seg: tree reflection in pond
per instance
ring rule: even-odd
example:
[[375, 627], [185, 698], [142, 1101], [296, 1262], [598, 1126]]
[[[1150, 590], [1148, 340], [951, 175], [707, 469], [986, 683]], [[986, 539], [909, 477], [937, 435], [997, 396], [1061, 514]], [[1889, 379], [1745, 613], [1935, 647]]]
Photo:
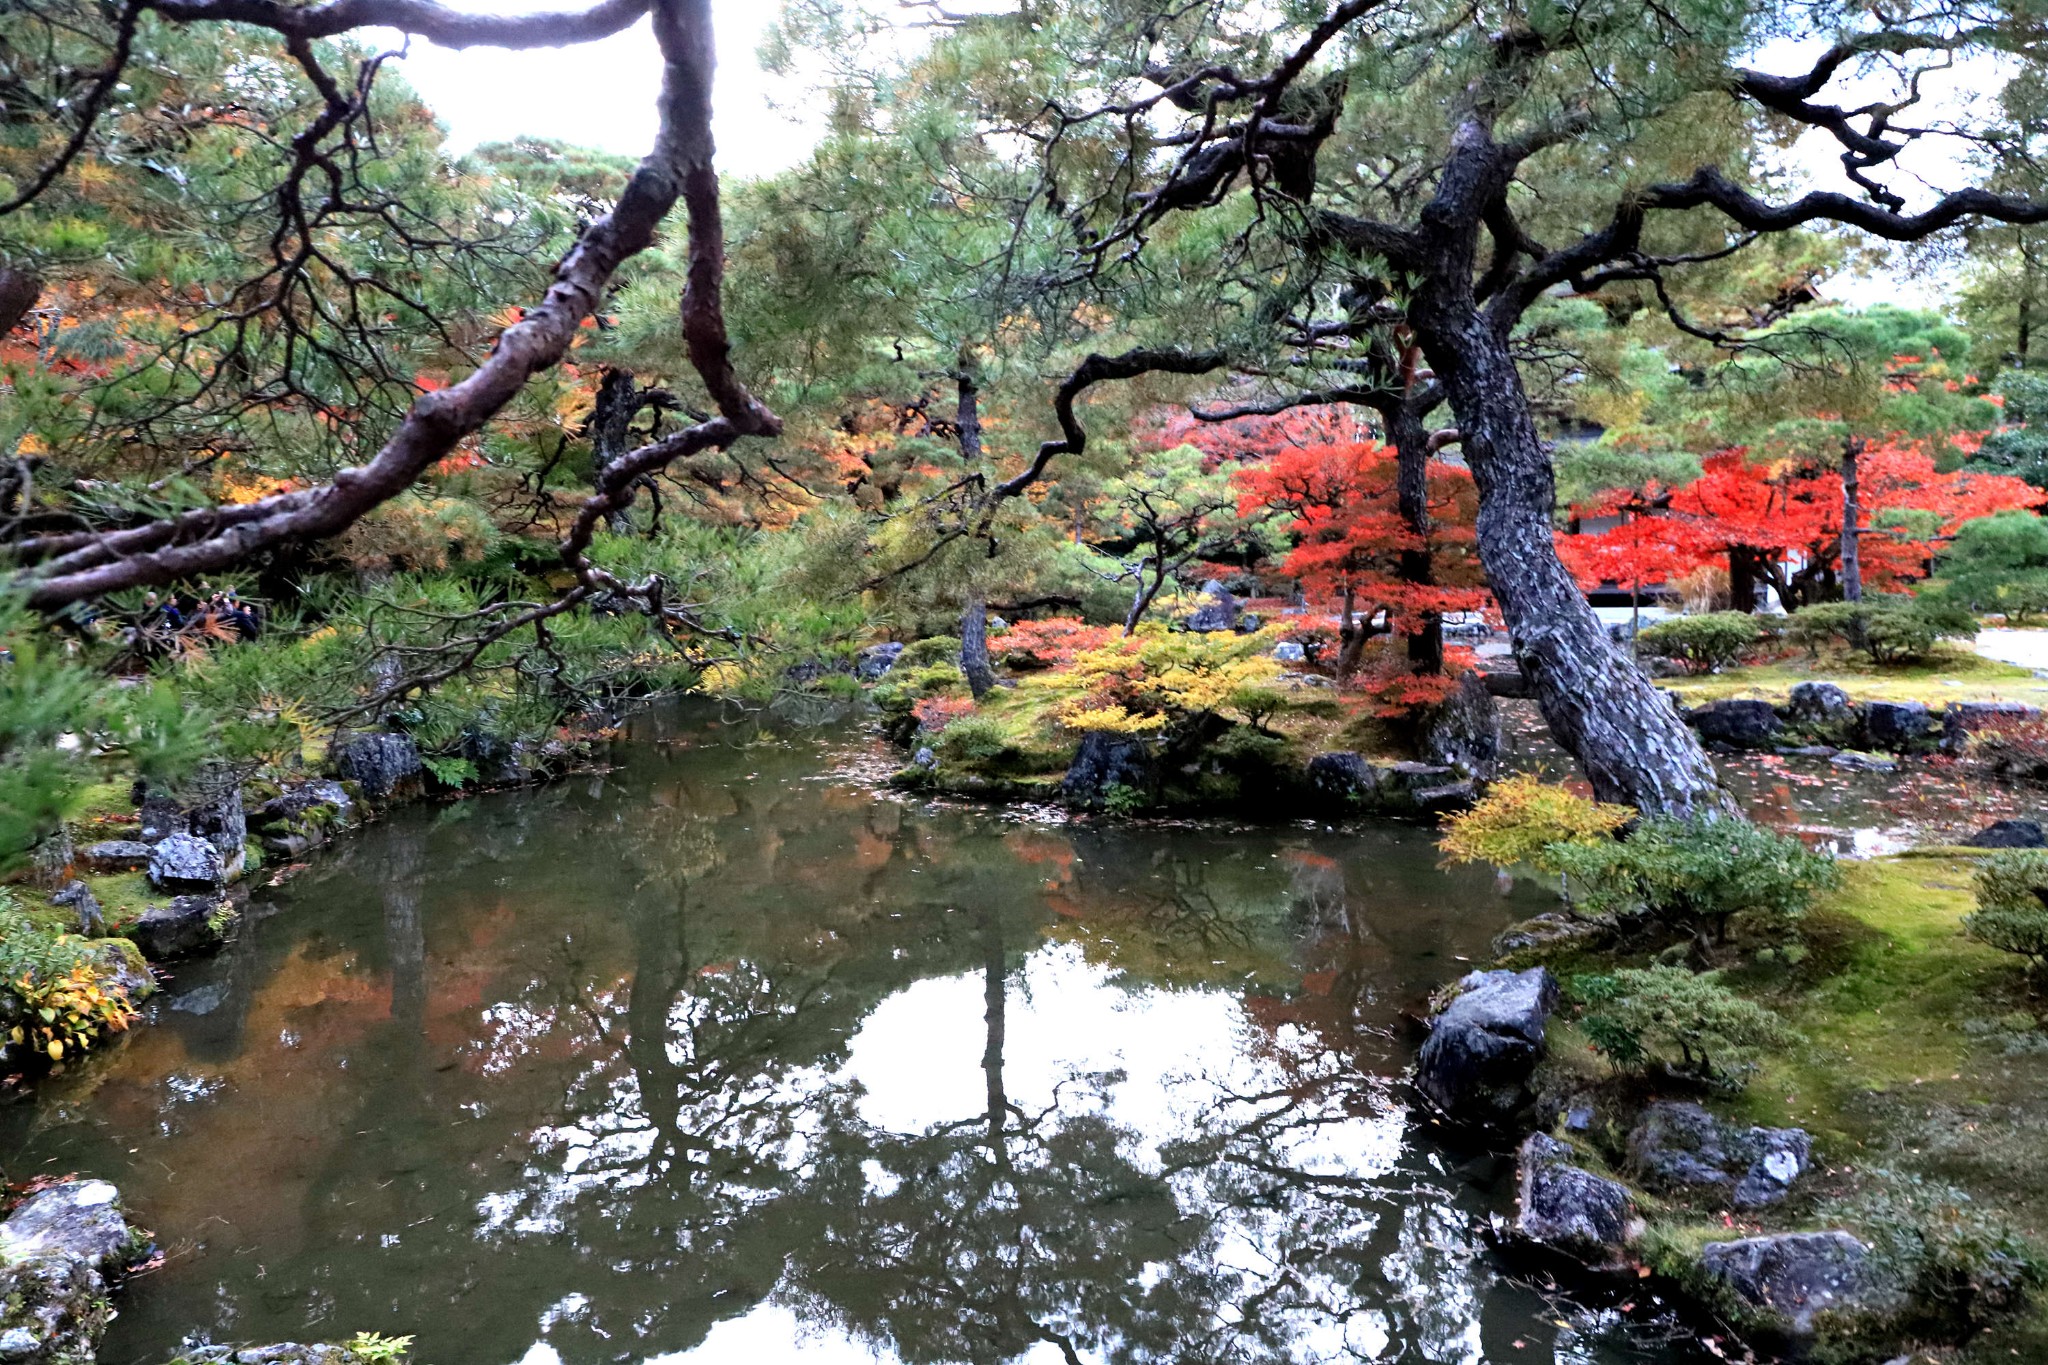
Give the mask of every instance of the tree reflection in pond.
[[126, 1046], [0, 1114], [0, 1149], [27, 1153], [8, 1174], [76, 1168], [114, 1178], [175, 1254], [125, 1296], [105, 1360], [160, 1361], [190, 1328], [223, 1340], [414, 1332], [432, 1365], [751, 1359], [1090, 1362], [1685, 1360], [1668, 1349], [1560, 1334], [1550, 1304], [1491, 1275], [1472, 1230], [1489, 1194], [1416, 1131], [1398, 1086], [1409, 1048], [1396, 1020], [1526, 906], [1501, 901], [1484, 877], [1440, 872], [1424, 831], [1027, 826], [988, 811], [906, 806], [820, 774], [837, 752], [822, 739], [724, 744], [704, 726], [630, 748], [623, 769], [598, 781], [394, 817], [320, 863], [222, 959], [190, 965]]

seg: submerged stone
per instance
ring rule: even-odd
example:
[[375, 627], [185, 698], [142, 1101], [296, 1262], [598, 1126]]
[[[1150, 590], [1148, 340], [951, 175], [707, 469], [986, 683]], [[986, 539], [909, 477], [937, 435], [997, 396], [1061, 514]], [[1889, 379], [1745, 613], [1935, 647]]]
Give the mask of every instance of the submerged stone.
[[1574, 1164], [1574, 1152], [1568, 1145], [1543, 1133], [1529, 1135], [1518, 1151], [1518, 1207], [1513, 1231], [1526, 1242], [1567, 1255], [1593, 1268], [1616, 1269], [1627, 1261], [1629, 1248], [1643, 1230], [1629, 1191], [1619, 1182], [1587, 1172]]
[[1499, 970], [1470, 973], [1461, 983], [1461, 992], [1433, 1021], [1432, 1030], [1418, 1057], [1417, 1089], [1451, 1121], [1479, 1126], [1504, 1125], [1534, 1100], [1529, 1081], [1545, 1053], [1545, 1025], [1558, 1000], [1558, 985], [1547, 968], [1538, 967], [1519, 972]]

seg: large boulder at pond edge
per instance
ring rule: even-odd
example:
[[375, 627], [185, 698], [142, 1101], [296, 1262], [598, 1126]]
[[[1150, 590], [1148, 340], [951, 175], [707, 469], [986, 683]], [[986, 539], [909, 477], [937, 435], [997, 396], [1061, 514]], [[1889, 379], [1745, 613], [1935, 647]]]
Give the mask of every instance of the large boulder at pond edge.
[[1872, 701], [1863, 705], [1863, 730], [1865, 744], [1872, 749], [1897, 752], [1913, 748], [1932, 737], [1935, 727], [1933, 716], [1925, 705], [1915, 702]]
[[1782, 725], [1771, 703], [1763, 700], [1734, 698], [1711, 702], [1694, 709], [1687, 718], [1703, 739], [1738, 749], [1757, 749], [1771, 747]]
[[107, 1303], [110, 1284], [132, 1260], [137, 1239], [122, 1215], [115, 1186], [100, 1180], [72, 1180], [40, 1190], [24, 1198], [0, 1225], [0, 1360], [12, 1365], [68, 1365], [92, 1360], [111, 1313]]
[[1529, 1136], [1518, 1151], [1518, 1205], [1513, 1231], [1523, 1242], [1566, 1255], [1594, 1269], [1617, 1269], [1628, 1262], [1628, 1248], [1640, 1237], [1643, 1228], [1629, 1191], [1619, 1182], [1589, 1173], [1575, 1164], [1573, 1150], [1565, 1143], [1540, 1132]]
[[216, 892], [225, 886], [228, 878], [226, 867], [218, 849], [208, 841], [192, 834], [172, 834], [156, 845], [148, 866], [148, 879], [156, 889], [174, 892]]
[[1372, 806], [1378, 799], [1379, 771], [1356, 752], [1338, 751], [1318, 754], [1311, 758], [1306, 769], [1307, 784], [1318, 799], [1335, 804], [1345, 813]]
[[905, 650], [905, 646], [897, 642], [886, 642], [866, 647], [860, 651], [856, 658], [855, 673], [859, 681], [869, 683], [879, 680], [891, 671]]
[[385, 732], [369, 732], [347, 736], [336, 741], [330, 756], [334, 770], [342, 779], [355, 782], [366, 801], [379, 802], [416, 796], [422, 790], [424, 770], [416, 743], [407, 735]]
[[216, 927], [227, 910], [227, 903], [217, 894], [194, 894], [175, 897], [169, 904], [149, 907], [126, 931], [146, 958], [153, 961], [162, 961], [198, 952], [219, 942], [222, 936]]
[[1180, 624], [1188, 631], [1206, 633], [1234, 631], [1242, 614], [1242, 605], [1230, 592], [1219, 583], [1212, 581], [1201, 592], [1202, 604], [1198, 609], [1183, 619]]
[[2025, 819], [2008, 819], [1998, 821], [1971, 835], [1962, 841], [1965, 846], [1994, 849], [2028, 849], [2048, 847], [2048, 836], [2037, 821]]
[[1796, 684], [1791, 688], [1786, 711], [1793, 720], [1807, 724], [1845, 721], [1853, 710], [1851, 699], [1844, 689], [1834, 683], [1809, 681]]
[[1496, 774], [1509, 749], [1498, 708], [1482, 677], [1470, 670], [1459, 677], [1456, 686], [1429, 721], [1422, 734], [1419, 747], [1423, 757], [1431, 763], [1450, 767], [1463, 777], [1487, 782]]
[[1736, 1208], [1766, 1207], [1782, 1201], [1811, 1163], [1811, 1138], [1803, 1129], [1727, 1126], [1695, 1102], [1659, 1101], [1649, 1106], [1628, 1139], [1629, 1167], [1642, 1179], [1664, 1188], [1709, 1187], [1727, 1192]]
[[1126, 788], [1150, 796], [1157, 782], [1151, 752], [1143, 741], [1128, 736], [1092, 730], [1085, 735], [1060, 785], [1063, 799], [1071, 806], [1097, 809], [1106, 803], [1112, 788]]
[[1739, 1306], [1745, 1325], [1796, 1338], [1813, 1336], [1817, 1316], [1826, 1313], [1850, 1317], [1891, 1310], [1897, 1303], [1897, 1293], [1873, 1267], [1869, 1248], [1852, 1234], [1837, 1230], [1773, 1234], [1705, 1245], [1701, 1254], [1701, 1269], [1708, 1280], [1724, 1288]]
[[1460, 992], [1433, 1021], [1431, 1032], [1418, 1057], [1416, 1085], [1427, 1100], [1450, 1121], [1478, 1126], [1497, 1126], [1508, 1123], [1533, 1100], [1529, 1081], [1545, 1053], [1545, 1025], [1558, 1000], [1558, 983], [1545, 967], [1516, 972], [1500, 970], [1469, 973], [1460, 983]]

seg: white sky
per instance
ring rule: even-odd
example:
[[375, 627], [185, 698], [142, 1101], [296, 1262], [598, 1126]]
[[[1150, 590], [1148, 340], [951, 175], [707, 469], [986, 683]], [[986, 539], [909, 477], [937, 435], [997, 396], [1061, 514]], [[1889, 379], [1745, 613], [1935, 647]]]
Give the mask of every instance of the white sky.
[[[636, 157], [652, 143], [659, 64], [647, 20], [602, 42], [569, 48], [510, 53], [486, 48], [456, 51], [416, 41], [401, 69], [448, 128], [450, 145], [458, 150], [522, 134], [541, 135]], [[773, 174], [802, 161], [820, 133], [816, 91], [762, 71], [755, 54], [781, 0], [712, 0], [719, 48], [714, 129], [722, 171], [747, 178]], [[1856, 306], [1892, 302], [1921, 307], [1936, 306], [1954, 282], [1945, 276], [1918, 279], [1885, 269], [1866, 277], [1840, 277], [1828, 283], [1829, 296]], [[1957, 143], [1932, 138], [1903, 159], [1906, 175], [1890, 177], [1909, 198], [1922, 198], [1931, 187], [1961, 184], [1952, 163]], [[2003, 84], [1997, 73], [1983, 62], [1966, 62], [1956, 71], [1930, 81], [1929, 123]], [[1811, 133], [1789, 160], [1813, 186], [1854, 191], [1839, 169], [1838, 147], [1821, 135]], [[1806, 63], [1822, 39], [1773, 43], [1759, 55], [1758, 66], [1788, 71]], [[574, 0], [476, 0], [476, 7], [512, 11], [563, 8]], [[1880, 94], [1877, 83], [1860, 82], [1830, 93], [1849, 104]]]
[[[513, 52], [478, 47], [461, 52], [416, 41], [400, 69], [449, 130], [449, 144], [459, 151], [522, 134], [545, 136], [631, 156], [643, 154], [653, 141], [660, 65], [647, 19], [595, 45]], [[721, 167], [728, 173], [751, 177], [772, 174], [796, 164], [809, 152], [819, 133], [815, 118], [807, 126], [791, 113], [816, 105], [811, 92], [764, 73], [754, 53], [779, 9], [779, 0], [712, 0], [720, 60], [714, 93], [714, 130]], [[578, 0], [500, 0], [463, 6], [505, 12], [573, 8]]]

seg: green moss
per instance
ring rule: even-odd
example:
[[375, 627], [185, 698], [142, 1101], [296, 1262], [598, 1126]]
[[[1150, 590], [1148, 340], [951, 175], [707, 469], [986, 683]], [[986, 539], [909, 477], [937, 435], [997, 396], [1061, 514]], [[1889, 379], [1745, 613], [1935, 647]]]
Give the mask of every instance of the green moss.
[[2015, 700], [2048, 705], [2048, 681], [2037, 677], [2028, 669], [1989, 659], [1963, 648], [1940, 647], [1923, 662], [1879, 667], [1863, 656], [1829, 652], [1817, 661], [1802, 656], [1703, 676], [1669, 680], [1662, 685], [1690, 706], [1731, 697], [1757, 697], [1784, 701], [1795, 684], [1810, 681], [1831, 681], [1843, 687], [1853, 700], [1919, 701], [1937, 709], [1952, 701]]
[[86, 874], [81, 877], [100, 904], [107, 929], [117, 931], [132, 925], [149, 906], [163, 903], [166, 898], [151, 887], [143, 871], [113, 874]]

